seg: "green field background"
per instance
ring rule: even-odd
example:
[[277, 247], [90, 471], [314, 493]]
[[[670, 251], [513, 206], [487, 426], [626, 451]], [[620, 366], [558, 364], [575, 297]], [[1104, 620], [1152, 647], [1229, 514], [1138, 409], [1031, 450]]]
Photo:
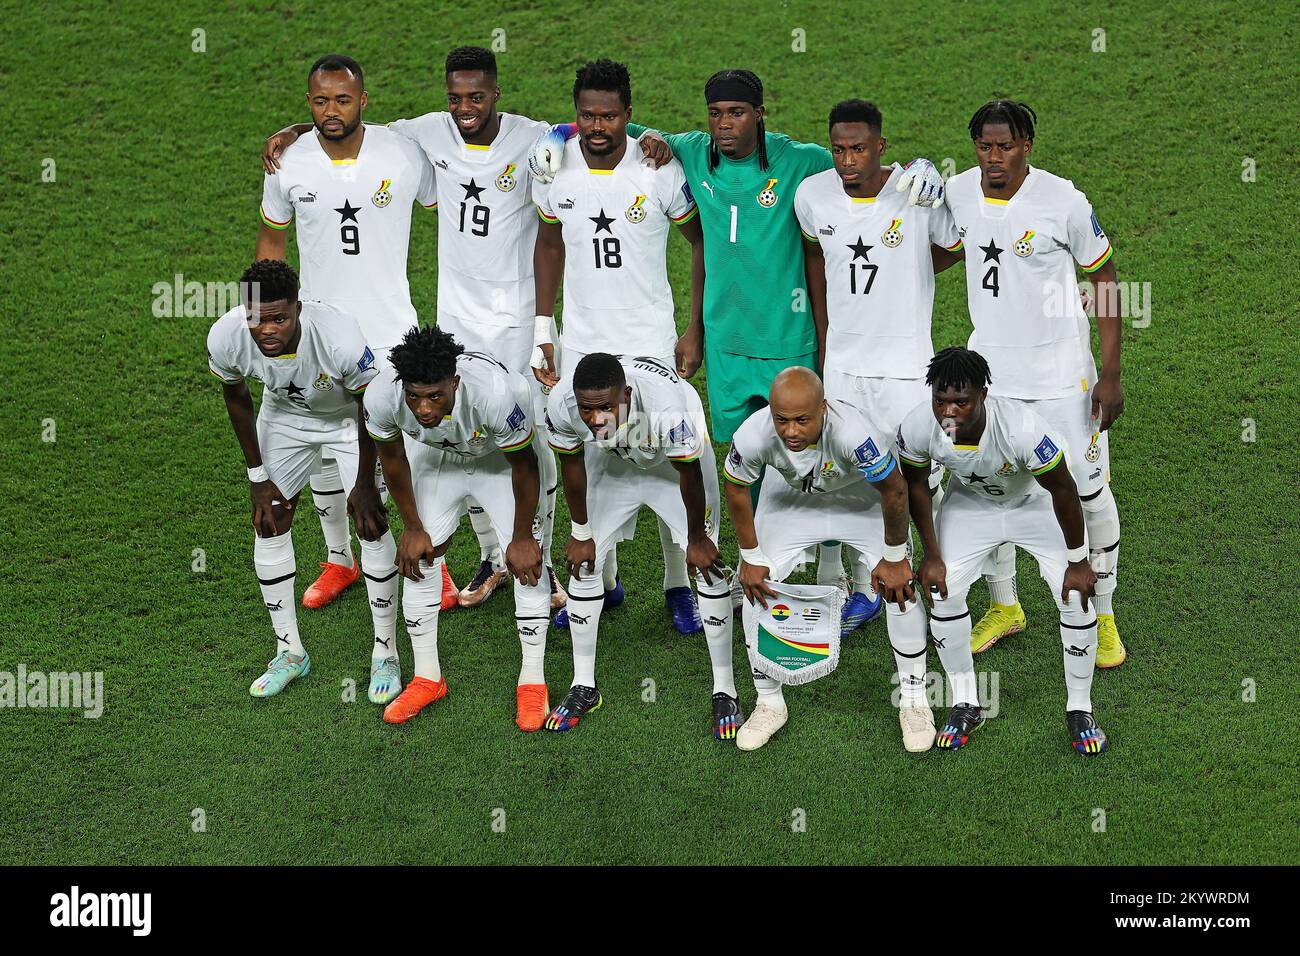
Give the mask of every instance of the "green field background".
[[[1297, 470], [1296, 249], [1289, 235], [1300, 183], [1296, 131], [1300, 13], [1287, 4], [830, 3], [212, 3], [19, 4], [5, 0], [0, 56], [6, 114], [0, 204], [4, 494], [0, 496], [0, 669], [104, 671], [107, 709], [98, 721], [60, 710], [0, 710], [0, 863], [1297, 863]], [[1051, 597], [1023, 557], [1020, 583], [1031, 626], [976, 661], [1000, 676], [1000, 713], [961, 754], [905, 754], [889, 699], [892, 665], [882, 620], [849, 639], [835, 675], [787, 694], [792, 722], [767, 748], [747, 755], [707, 737], [709, 672], [703, 639], [677, 636], [662, 611], [657, 537], [648, 517], [620, 560], [630, 600], [603, 618], [599, 675], [607, 706], [573, 733], [521, 735], [512, 724], [518, 649], [507, 590], [481, 610], [444, 615], [440, 645], [451, 694], [424, 717], [394, 729], [365, 700], [370, 617], [362, 588], [299, 621], [314, 662], [311, 677], [268, 702], [247, 696], [273, 645], [254, 582], [244, 468], [203, 350], [210, 317], [154, 318], [152, 286], [177, 274], [204, 282], [236, 280], [255, 248], [262, 138], [305, 114], [305, 71], [322, 52], [349, 52], [365, 65], [372, 122], [442, 109], [442, 58], [452, 45], [489, 43], [502, 28], [501, 108], [539, 118], [570, 119], [573, 68], [603, 54], [630, 64], [635, 119], [672, 131], [705, 127], [702, 82], [718, 67], [750, 66], [766, 81], [769, 129], [824, 142], [829, 105], [855, 95], [881, 104], [891, 159], [975, 162], [965, 123], [994, 94], [1028, 100], [1040, 113], [1033, 161], [1084, 188], [1115, 245], [1119, 278], [1151, 284], [1151, 325], [1123, 332], [1127, 409], [1112, 433], [1112, 472], [1125, 528], [1117, 612], [1130, 660], [1097, 677], [1092, 697], [1113, 749], [1095, 761], [1075, 757], [1065, 742], [1060, 646]], [[412, 295], [425, 322], [435, 320], [437, 218], [417, 211], [409, 257]], [[963, 344], [970, 329], [957, 270], [938, 279], [934, 345]], [[301, 590], [325, 552], [310, 509], [295, 529]], [[568, 635], [552, 631], [546, 662], [553, 701], [571, 677]], [[670, 266], [683, 322], [689, 281], [686, 243], [671, 239]], [[461, 584], [478, 556], [466, 528], [449, 556]], [[358, 682], [360, 702], [341, 702], [343, 679]], [[191, 52], [193, 29], [206, 31], [206, 53]], [[738, 647], [742, 700], [754, 702]], [[806, 30], [806, 52], [792, 52], [793, 30]], [[1094, 29], [1106, 30], [1106, 52], [1092, 52]], [[206, 833], [191, 829], [194, 809], [206, 812]], [[192, 571], [194, 548], [206, 552], [206, 571]]]

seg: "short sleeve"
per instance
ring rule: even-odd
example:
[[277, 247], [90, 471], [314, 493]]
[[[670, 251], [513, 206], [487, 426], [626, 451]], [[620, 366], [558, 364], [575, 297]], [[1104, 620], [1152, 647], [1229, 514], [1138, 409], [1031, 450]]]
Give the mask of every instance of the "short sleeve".
[[794, 201], [794, 211], [804, 238], [812, 243], [818, 243], [816, 228], [809, 195], [812, 182], [808, 179], [804, 179], [796, 189]]
[[438, 204], [435, 167], [427, 159], [421, 150], [412, 159], [419, 171], [419, 183], [415, 199], [424, 207], [430, 209], [436, 209]]
[[660, 190], [667, 193], [661, 196], [661, 203], [665, 213], [675, 224], [682, 225], [694, 217], [698, 211], [697, 206], [687, 182], [684, 170], [680, 163], [675, 158], [656, 177]]
[[1099, 223], [1095, 212], [1084, 194], [1075, 189], [1069, 203], [1066, 229], [1070, 252], [1085, 273], [1093, 273], [1112, 258], [1113, 250], [1109, 240]]
[[928, 403], [921, 403], [904, 417], [898, 429], [895, 443], [898, 455], [904, 464], [929, 468], [931, 460], [930, 440], [933, 433], [933, 418]]
[[582, 437], [573, 426], [566, 409], [563, 393], [558, 388], [550, 393], [545, 412], [545, 421], [548, 432], [548, 445], [558, 453], [569, 455], [583, 451], [584, 442]]
[[747, 487], [758, 481], [765, 463], [762, 459], [760, 445], [752, 429], [746, 428], [743, 423], [733, 436], [732, 443], [724, 462], [723, 471], [725, 479], [734, 484]]
[[207, 337], [207, 350], [209, 370], [225, 384], [234, 385], [244, 380], [244, 374], [234, 363], [229, 352], [226, 333], [226, 322], [224, 317], [211, 327]]
[[874, 484], [885, 479], [895, 470], [896, 461], [889, 444], [882, 435], [869, 434], [857, 436], [864, 439], [856, 445], [853, 451], [853, 465], [867, 481]]
[[288, 228], [293, 218], [293, 208], [287, 198], [284, 184], [286, 175], [282, 169], [279, 174], [264, 174], [263, 191], [260, 212], [262, 222], [267, 226], [278, 231], [282, 231]]
[[419, 144], [419, 132], [417, 120], [405, 119], [397, 119], [386, 124], [387, 129], [413, 143]]
[[540, 218], [545, 222], [553, 224], [559, 221], [552, 206], [550, 196], [552, 184], [542, 183], [533, 178], [532, 187], [532, 198], [537, 207]]
[[363, 404], [363, 413], [367, 432], [375, 441], [391, 442], [401, 439], [401, 430], [396, 420], [395, 409], [392, 398], [393, 388], [376, 388], [365, 393]]
[[530, 395], [521, 376], [507, 372], [510, 383], [495, 405], [493, 413], [484, 424], [491, 430], [493, 439], [500, 450], [508, 453], [522, 450], [533, 442], [534, 434]]
[[834, 162], [830, 151], [825, 147], [815, 143], [807, 143], [792, 141], [790, 146], [796, 150], [805, 171], [805, 177], [833, 168]]
[[699, 430], [691, 420], [685, 409], [675, 409], [671, 414], [663, 419], [664, 425], [668, 427], [661, 439], [669, 460], [674, 462], [683, 463], [694, 461], [700, 457], [704, 449], [703, 443]]
[[342, 378], [344, 388], [353, 395], [361, 394], [375, 378], [378, 373], [374, 354], [370, 347], [362, 342], [359, 352], [353, 350], [351, 358], [346, 353], [339, 358], [345, 363]]
[[942, 247], [950, 252], [958, 252], [964, 246], [950, 208], [944, 203], [929, 212], [930, 238], [931, 243]]

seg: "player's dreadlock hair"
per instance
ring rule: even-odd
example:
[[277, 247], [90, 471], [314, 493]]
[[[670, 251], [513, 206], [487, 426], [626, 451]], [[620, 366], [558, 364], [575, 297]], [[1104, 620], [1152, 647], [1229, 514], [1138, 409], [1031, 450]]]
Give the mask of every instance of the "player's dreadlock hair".
[[339, 54], [326, 54], [315, 61], [309, 71], [309, 79], [318, 72], [336, 72], [345, 71], [356, 77], [364, 89], [364, 78], [361, 66], [354, 58]]
[[882, 132], [882, 115], [880, 110], [874, 103], [860, 99], [849, 99], [840, 102], [833, 106], [829, 115], [829, 126], [832, 127], [838, 123], [866, 123], [878, 137]]
[[401, 342], [390, 350], [388, 359], [398, 379], [407, 384], [429, 385], [449, 380], [456, 374], [456, 360], [466, 350], [450, 334], [436, 327], [421, 328], [414, 326], [406, 333]]
[[594, 62], [589, 62], [577, 70], [573, 90], [573, 98], [576, 106], [579, 93], [584, 90], [592, 90], [614, 92], [618, 93], [623, 106], [631, 107], [631, 95], [630, 76], [626, 65], [602, 57]]
[[574, 370], [573, 383], [574, 390], [601, 390], [611, 388], [623, 388], [626, 384], [625, 373], [617, 357], [611, 354], [598, 352], [588, 354], [581, 359]]
[[449, 75], [454, 72], [463, 71], [475, 72], [481, 71], [495, 78], [497, 74], [497, 65], [495, 56], [493, 52], [485, 48], [474, 46], [461, 46], [450, 51], [446, 58], [445, 67], [445, 73]]
[[958, 390], [968, 387], [978, 390], [992, 383], [988, 362], [979, 353], [960, 347], [949, 347], [936, 354], [929, 364], [925, 381], [927, 385]]
[[298, 301], [299, 287], [299, 279], [293, 268], [284, 260], [260, 259], [255, 261], [245, 270], [240, 279], [240, 288], [246, 300], [251, 297], [263, 302], [288, 301], [292, 303]]
[[[741, 69], [719, 70], [710, 77], [705, 86], [706, 102], [718, 102], [736, 99], [757, 106], [763, 105], [763, 88], [760, 78], [752, 71]], [[757, 123], [757, 151], [760, 169], [767, 170], [768, 164], [765, 137], [765, 122], [761, 117]], [[710, 172], [714, 171], [720, 161], [720, 152], [715, 144], [711, 142], [708, 155], [708, 168]]]
[[985, 125], [1004, 123], [1010, 128], [1014, 135], [1029, 140], [1033, 140], [1037, 118], [1035, 112], [1028, 104], [1007, 100], [993, 100], [979, 108], [969, 122], [968, 127], [972, 140], [981, 136]]

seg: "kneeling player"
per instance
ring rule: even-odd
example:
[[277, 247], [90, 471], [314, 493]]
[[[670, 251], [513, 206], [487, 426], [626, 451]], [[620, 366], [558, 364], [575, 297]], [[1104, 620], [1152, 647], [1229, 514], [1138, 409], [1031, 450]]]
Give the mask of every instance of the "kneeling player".
[[[1005, 541], [1032, 553], [1058, 604], [1067, 691], [1066, 720], [1073, 748], [1082, 755], [1103, 752], [1108, 740], [1093, 717], [1090, 696], [1097, 640], [1097, 617], [1088, 607], [1097, 579], [1090, 564], [1080, 498], [1065, 457], [1063, 440], [1030, 405], [1009, 399], [988, 398], [989, 367], [982, 355], [962, 348], [948, 348], [934, 356], [925, 379], [932, 389], [932, 402], [918, 405], [904, 418], [897, 436], [898, 453], [907, 466], [911, 513], [925, 548], [918, 574], [932, 601], [931, 634], [952, 686], [954, 707], [936, 742], [941, 749], [958, 749], [984, 720], [978, 700], [970, 645], [971, 623], [965, 595], [989, 556]], [[952, 477], [935, 523], [929, 503], [928, 477], [932, 461], [945, 465]]]
[[386, 722], [405, 723], [448, 692], [436, 649], [441, 593], [441, 565], [451, 537], [473, 498], [486, 510], [498, 539], [511, 541], [504, 554], [507, 568], [513, 576], [518, 635], [523, 653], [517, 688], [517, 725], [523, 731], [537, 731], [549, 709], [543, 663], [550, 599], [539, 543], [539, 467], [534, 450], [530, 387], [522, 377], [480, 353], [468, 353], [447, 333], [436, 328], [412, 328], [388, 356], [397, 378], [376, 383], [365, 398], [367, 429], [376, 442], [389, 489], [405, 524], [398, 548], [398, 569], [409, 579], [403, 594], [403, 609], [414, 656], [415, 676], [404, 692], [383, 711]]
[[[736, 432], [725, 465], [727, 504], [741, 549], [740, 583], [748, 600], [767, 606], [766, 597], [778, 597], [765, 581], [782, 581], [827, 539], [843, 541], [854, 555], [856, 581], [870, 582], [887, 601], [887, 625], [900, 680], [900, 720], [905, 748], [916, 753], [930, 749], [935, 735], [933, 716], [924, 698], [926, 637], [925, 615], [914, 594], [907, 552], [908, 519], [907, 486], [896, 466], [887, 435], [870, 422], [864, 413], [845, 402], [825, 400], [821, 382], [813, 371], [796, 365], [775, 376], [767, 407], [752, 414]], [[754, 670], [758, 704], [736, 739], [741, 750], [761, 748], [789, 719], [780, 682]], [[748, 488], [759, 479], [765, 465], [769, 467], [762, 484], [757, 522]]]
[[[362, 543], [362, 566], [370, 593], [375, 632], [369, 697], [375, 703], [385, 703], [401, 689], [400, 667], [395, 639], [393, 545], [375, 479], [375, 446], [358, 424], [362, 392], [377, 374], [376, 360], [354, 318], [321, 302], [299, 302], [298, 276], [284, 260], [258, 260], [240, 278], [247, 302], [224, 314], [211, 328], [207, 343], [210, 370], [221, 379], [227, 410], [247, 463], [255, 533], [254, 564], [276, 636], [277, 655], [249, 689], [254, 697], [271, 697], [310, 670], [310, 658], [299, 636], [295, 606], [295, 563], [291, 527], [298, 496], [322, 462], [336, 463]], [[248, 379], [264, 383], [262, 406], [255, 419]]]
[[[705, 636], [713, 671], [712, 724], [716, 739], [733, 739], [743, 718], [735, 688], [732, 664], [730, 593], [718, 557], [718, 480], [702, 406], [697, 392], [665, 365], [651, 358], [627, 358], [594, 351], [578, 361], [571, 378], [552, 391], [547, 411], [551, 445], [561, 456], [561, 472], [573, 526], [566, 555], [572, 579], [569, 588], [569, 619], [573, 643], [574, 681], [567, 695], [547, 718], [547, 730], [568, 731], [603, 703], [594, 677], [597, 634], [604, 596], [602, 567], [619, 540], [633, 538], [639, 508], [648, 506], [670, 532], [695, 577]], [[583, 454], [587, 441], [595, 442], [594, 455]]]

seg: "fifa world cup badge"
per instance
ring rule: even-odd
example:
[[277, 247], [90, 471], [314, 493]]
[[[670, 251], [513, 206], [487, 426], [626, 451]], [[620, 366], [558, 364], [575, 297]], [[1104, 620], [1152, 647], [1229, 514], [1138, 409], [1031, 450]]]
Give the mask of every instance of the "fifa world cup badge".
[[392, 201], [392, 193], [390, 188], [392, 183], [391, 179], [384, 179], [372, 197], [372, 201], [375, 206], [382, 208], [387, 206]]
[[1032, 239], [1037, 235], [1033, 230], [1026, 230], [1023, 236], [1016, 240], [1013, 249], [1014, 253], [1019, 257], [1026, 258], [1033, 253]]
[[769, 178], [766, 185], [756, 197], [759, 204], [767, 208], [774, 206], [778, 202], [778, 197], [774, 190], [775, 185], [780, 181], [776, 178]]

